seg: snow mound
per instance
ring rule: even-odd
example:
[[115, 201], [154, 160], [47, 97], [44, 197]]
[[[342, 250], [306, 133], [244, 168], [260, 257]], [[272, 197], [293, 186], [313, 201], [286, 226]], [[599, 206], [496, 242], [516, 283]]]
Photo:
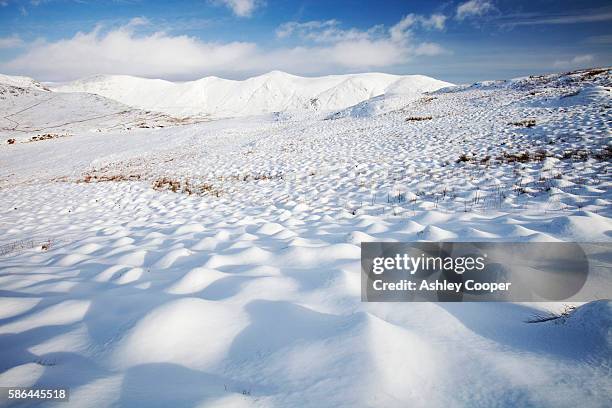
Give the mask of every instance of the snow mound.
[[575, 309], [566, 320], [565, 324], [569, 327], [580, 328], [585, 332], [585, 335], [593, 339], [601, 339], [607, 347], [612, 348], [612, 301], [608, 300], [598, 300], [583, 305]]
[[145, 363], [176, 363], [196, 369], [206, 367], [222, 359], [231, 344], [231, 340], [246, 326], [247, 322], [244, 315], [234, 308], [214, 302], [196, 298], [184, 298], [163, 305], [152, 311], [139, 321], [127, 334], [119, 346], [115, 354], [117, 366], [132, 366]]
[[593, 240], [607, 241], [612, 230], [612, 222], [609, 218], [593, 213], [585, 211], [578, 211], [576, 215], [566, 216], [561, 216], [554, 219], [550, 222], [550, 231], [556, 234], [580, 241]]

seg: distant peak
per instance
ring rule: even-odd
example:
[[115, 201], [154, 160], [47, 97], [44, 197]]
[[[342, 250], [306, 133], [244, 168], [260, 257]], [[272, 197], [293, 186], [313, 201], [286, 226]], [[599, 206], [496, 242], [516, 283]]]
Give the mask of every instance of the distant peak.
[[282, 71], [278, 70], [274, 70], [256, 77], [253, 78], [258, 78], [266, 77], [264, 78], [272, 77], [276, 78], [283, 77], [294, 77], [292, 78], [298, 77], [298, 76]]

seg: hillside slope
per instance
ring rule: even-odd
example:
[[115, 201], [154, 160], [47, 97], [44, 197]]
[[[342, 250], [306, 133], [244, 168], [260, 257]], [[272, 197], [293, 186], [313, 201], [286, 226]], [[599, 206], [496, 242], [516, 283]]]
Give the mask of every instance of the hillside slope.
[[[84, 93], [58, 92], [52, 91], [33, 79], [25, 77], [0, 75], [0, 133], [4, 143], [11, 138], [17, 141], [30, 141], [33, 136], [58, 137], [78, 132], [120, 130], [128, 130], [142, 128], [164, 127], [183, 124], [190, 121], [179, 120], [165, 114], [141, 110], [99, 95]], [[190, 122], [198, 119], [193, 117]]]

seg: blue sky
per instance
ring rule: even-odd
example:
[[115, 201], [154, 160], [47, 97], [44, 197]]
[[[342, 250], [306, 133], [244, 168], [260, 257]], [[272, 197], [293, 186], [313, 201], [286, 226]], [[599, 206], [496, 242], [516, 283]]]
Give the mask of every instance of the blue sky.
[[240, 79], [277, 69], [306, 76], [371, 71], [404, 74], [419, 73], [458, 83], [567, 70], [584, 67], [612, 65], [612, 4], [608, 1], [517, 0], [401, 1], [336, 0], [332, 1], [220, 0], [175, 1], [111, 0], [0, 0], [0, 73], [32, 76], [43, 81], [63, 81], [96, 74], [126, 74], [175, 80], [188, 80], [210, 75]]

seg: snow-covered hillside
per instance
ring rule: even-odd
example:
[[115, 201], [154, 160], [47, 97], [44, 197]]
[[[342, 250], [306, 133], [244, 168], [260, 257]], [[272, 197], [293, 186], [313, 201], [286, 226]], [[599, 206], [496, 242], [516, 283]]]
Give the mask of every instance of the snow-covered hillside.
[[[340, 407], [609, 407], [612, 355], [612, 285], [609, 248], [612, 236], [611, 70], [600, 69], [446, 88], [413, 98], [404, 90], [358, 102], [360, 108], [310, 115], [261, 115], [158, 128], [89, 132], [74, 124], [66, 125], [73, 136], [30, 143], [0, 144], [0, 386], [70, 387], [69, 407], [133, 406]], [[597, 248], [586, 285], [596, 285], [600, 300], [587, 303], [361, 303], [360, 242], [373, 241], [587, 241]], [[45, 104], [39, 119], [45, 122], [61, 109], [60, 104]], [[550, 314], [557, 318], [535, 322], [534, 316]], [[14, 118], [14, 111], [2, 110], [0, 117]], [[29, 126], [38, 126], [34, 115]]]
[[32, 78], [0, 75], [0, 132], [3, 144], [9, 139], [14, 139], [18, 142], [45, 135], [60, 137], [83, 131], [100, 132], [121, 129], [126, 130], [170, 126], [198, 121], [197, 117], [186, 120], [175, 118], [163, 113], [146, 111], [128, 106], [114, 100], [97, 95], [85, 93], [53, 92]]
[[215, 77], [207, 77], [193, 82], [175, 83], [162, 80], [141, 78], [126, 76], [97, 76], [63, 84], [55, 84], [51, 89], [64, 92], [87, 92], [104, 96], [134, 107], [185, 116], [197, 114], [220, 118], [253, 115], [275, 112], [294, 111], [326, 111], [343, 109], [373, 97], [388, 94], [419, 95], [424, 92], [437, 90], [452, 84], [421, 75], [402, 76], [374, 73], [329, 76], [310, 78], [296, 76], [277, 71], [240, 81], [228, 80]]
[[33, 89], [44, 91], [49, 91], [49, 89], [41, 84], [41, 83], [31, 78], [22, 76], [12, 76], [0, 74], [0, 84], [3, 88], [10, 87], [20, 88]]

